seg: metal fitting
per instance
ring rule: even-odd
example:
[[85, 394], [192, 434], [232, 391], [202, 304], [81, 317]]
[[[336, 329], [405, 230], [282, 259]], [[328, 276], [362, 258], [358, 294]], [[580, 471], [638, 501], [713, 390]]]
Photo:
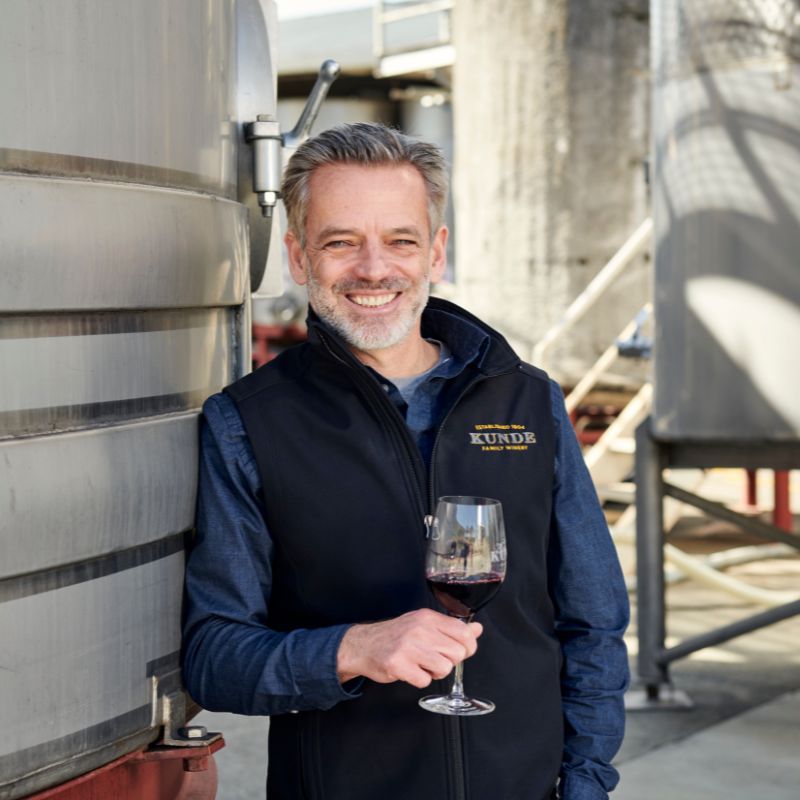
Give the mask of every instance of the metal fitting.
[[205, 738], [208, 734], [207, 728], [204, 726], [188, 726], [180, 728], [178, 732], [181, 737], [188, 739], [198, 739]]

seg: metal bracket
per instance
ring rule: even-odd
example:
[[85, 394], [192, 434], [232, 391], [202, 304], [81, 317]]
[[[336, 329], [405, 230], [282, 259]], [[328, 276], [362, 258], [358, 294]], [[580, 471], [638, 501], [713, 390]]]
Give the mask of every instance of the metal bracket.
[[618, 339], [616, 343], [619, 356], [625, 358], [640, 358], [649, 359], [652, 357], [653, 341], [651, 337], [643, 336], [642, 329], [651, 311], [646, 307], [639, 312], [635, 319], [635, 329], [631, 336], [626, 339]]
[[307, 139], [321, 106], [332, 84], [340, 73], [340, 65], [332, 60], [327, 60], [321, 65], [317, 79], [295, 126], [289, 133], [281, 134], [278, 121], [270, 115], [259, 115], [256, 121], [245, 125], [245, 139], [253, 146], [253, 189], [256, 194], [264, 217], [271, 217], [275, 206], [279, 198], [283, 165], [283, 149], [295, 149]]
[[187, 708], [186, 695], [180, 688], [159, 696], [158, 691], [158, 680], [157, 676], [152, 676], [153, 685], [155, 718], [154, 723], [163, 726], [163, 735], [155, 744], [160, 746], [181, 747], [203, 747], [208, 746], [222, 739], [222, 734], [218, 732], [209, 732], [204, 726], [192, 725], [186, 725]]
[[[215, 734], [213, 739], [204, 742], [200, 745], [189, 745], [185, 744], [164, 746], [160, 743], [156, 743], [146, 750], [134, 754], [129, 763], [134, 764], [140, 763], [150, 765], [167, 762], [173, 762], [178, 759], [183, 760], [183, 768], [184, 772], [199, 773], [208, 771], [213, 754], [226, 745], [220, 734]], [[212, 772], [214, 788], [216, 789], [216, 770]], [[202, 794], [197, 797], [213, 797], [213, 794]], [[195, 797], [194, 793], [185, 797]]]

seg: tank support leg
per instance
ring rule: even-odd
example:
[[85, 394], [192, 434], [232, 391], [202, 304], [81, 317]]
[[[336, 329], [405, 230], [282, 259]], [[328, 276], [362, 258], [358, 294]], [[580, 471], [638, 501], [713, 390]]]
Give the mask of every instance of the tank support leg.
[[665, 465], [664, 452], [651, 433], [651, 423], [649, 418], [641, 423], [636, 432], [636, 459], [635, 463], [636, 501], [637, 604], [638, 660], [638, 675], [641, 688], [630, 691], [626, 697], [626, 706], [629, 710], [686, 708], [692, 705], [685, 693], [675, 691], [670, 685], [667, 661], [661, 657], [665, 653], [666, 623], [664, 560], [663, 502], [664, 494], [663, 470]]

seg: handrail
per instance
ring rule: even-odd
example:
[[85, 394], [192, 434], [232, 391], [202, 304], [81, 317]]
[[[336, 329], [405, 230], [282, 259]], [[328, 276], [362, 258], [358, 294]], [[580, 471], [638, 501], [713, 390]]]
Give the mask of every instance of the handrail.
[[[434, 14], [449, 14], [455, 6], [455, 0], [421, 0], [398, 5], [388, 4], [383, 0], [374, 0], [372, 17], [373, 57], [375, 65], [375, 75], [384, 76], [384, 71], [381, 66], [382, 60], [391, 57], [403, 56], [413, 51], [404, 50], [394, 53], [386, 53], [385, 27], [394, 23]], [[439, 45], [438, 50], [452, 49], [449, 33], [443, 34], [440, 20]], [[449, 30], [449, 25], [445, 30]]]
[[639, 316], [642, 312], [649, 314], [652, 310], [652, 304], [647, 302], [637, 316], [620, 332], [618, 337], [604, 352], [565, 398], [565, 405], [568, 413], [572, 413], [591, 391], [602, 376], [610, 367], [619, 356], [618, 342], [626, 339], [633, 335], [637, 328]]
[[389, 23], [429, 14], [452, 10], [455, 4], [453, 0], [422, 0], [419, 2], [403, 4], [396, 7], [387, 8], [384, 2], [378, 1], [376, 5], [381, 6], [381, 18], [384, 23]]
[[642, 251], [649, 242], [653, 227], [652, 218], [648, 217], [641, 224], [566, 310], [558, 322], [550, 328], [541, 340], [534, 346], [532, 360], [535, 365], [543, 369], [547, 369], [547, 353], [590, 310], [598, 300], [613, 284], [629, 265]]

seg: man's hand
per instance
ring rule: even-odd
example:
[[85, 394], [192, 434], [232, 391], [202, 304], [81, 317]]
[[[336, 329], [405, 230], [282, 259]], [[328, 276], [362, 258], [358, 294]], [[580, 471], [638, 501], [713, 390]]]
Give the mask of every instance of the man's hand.
[[445, 678], [457, 663], [474, 654], [477, 648], [477, 638], [482, 634], [482, 626], [475, 622], [466, 624], [462, 621], [429, 609], [421, 609], [384, 622], [353, 625], [344, 635], [337, 654], [337, 674], [342, 683], [361, 675], [379, 683], [404, 681], [418, 688], [427, 687], [433, 679]]

